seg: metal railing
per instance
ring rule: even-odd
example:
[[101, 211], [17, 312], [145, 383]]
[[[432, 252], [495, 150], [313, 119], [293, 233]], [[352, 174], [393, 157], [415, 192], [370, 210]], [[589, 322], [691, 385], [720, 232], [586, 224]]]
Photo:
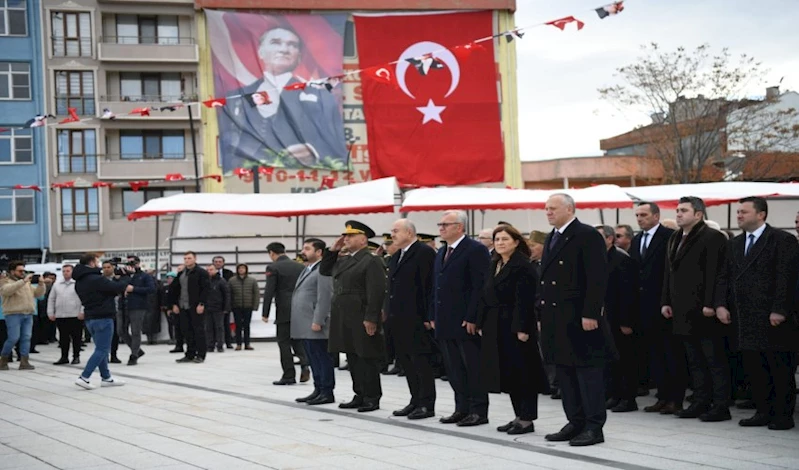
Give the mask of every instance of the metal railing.
[[179, 95], [106, 95], [100, 96], [100, 101], [113, 102], [148, 102], [171, 103], [177, 103], [189, 101], [189, 95], [183, 94]]
[[86, 38], [82, 37], [77, 38], [58, 36], [59, 37], [53, 36], [51, 39], [53, 57], [91, 57], [93, 53], [92, 46], [92, 38], [90, 37]]
[[129, 36], [104, 36], [99, 38], [100, 43], [108, 44], [131, 45], [192, 45], [196, 44], [196, 39], [189, 37], [173, 37]]
[[94, 115], [96, 112], [95, 100], [93, 97], [89, 97], [70, 95], [72, 96], [56, 96], [56, 112], [57, 116], [68, 116], [68, 108], [74, 108], [79, 116]]
[[106, 154], [98, 156], [105, 162], [111, 162], [122, 161], [126, 162], [137, 161], [183, 161], [188, 159], [189, 154], [183, 153], [123, 153], [119, 154]]
[[97, 156], [93, 154], [89, 154], [85, 155], [58, 155], [58, 169], [60, 174], [93, 174], [97, 172]]

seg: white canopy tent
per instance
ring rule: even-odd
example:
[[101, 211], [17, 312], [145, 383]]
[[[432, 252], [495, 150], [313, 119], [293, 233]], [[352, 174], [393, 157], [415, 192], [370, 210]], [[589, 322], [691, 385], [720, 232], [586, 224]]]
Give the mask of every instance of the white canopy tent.
[[742, 198], [750, 196], [771, 197], [794, 197], [799, 196], [799, 184], [791, 183], [732, 182], [715, 182], [709, 183], [664, 185], [623, 188], [632, 198], [638, 201], [656, 202], [662, 209], [672, 209], [677, 207], [680, 198], [686, 196], [694, 196], [702, 198], [707, 206], [718, 206], [738, 201]]

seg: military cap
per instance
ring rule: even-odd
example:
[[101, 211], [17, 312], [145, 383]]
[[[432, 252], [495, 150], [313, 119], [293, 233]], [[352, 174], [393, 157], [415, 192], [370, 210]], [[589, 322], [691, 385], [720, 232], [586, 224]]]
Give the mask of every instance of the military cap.
[[393, 242], [393, 240], [390, 233], [384, 233], [382, 234], [383, 240], [383, 244], [387, 246], [392, 244]]
[[425, 242], [429, 242], [434, 241], [437, 237], [433, 235], [421, 233], [417, 234], [418, 241]]
[[534, 243], [543, 244], [541, 245], [545, 244], [547, 233], [539, 231], [533, 231], [530, 235], [530, 240]]
[[341, 235], [362, 234], [369, 238], [375, 237], [375, 232], [371, 228], [364, 224], [357, 221], [351, 220], [346, 222], [345, 229]]
[[377, 243], [372, 241], [368, 241], [368, 245], [369, 249], [373, 250], [373, 251], [378, 249], [380, 248], [380, 244]]

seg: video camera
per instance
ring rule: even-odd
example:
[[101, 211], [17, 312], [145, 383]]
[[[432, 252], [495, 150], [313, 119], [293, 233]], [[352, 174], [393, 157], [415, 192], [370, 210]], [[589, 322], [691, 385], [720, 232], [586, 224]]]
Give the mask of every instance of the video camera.
[[138, 263], [138, 258], [130, 256], [126, 261], [119, 257], [113, 257], [110, 261], [114, 266], [114, 276], [125, 276], [130, 275], [134, 270], [130, 268], [135, 268]]

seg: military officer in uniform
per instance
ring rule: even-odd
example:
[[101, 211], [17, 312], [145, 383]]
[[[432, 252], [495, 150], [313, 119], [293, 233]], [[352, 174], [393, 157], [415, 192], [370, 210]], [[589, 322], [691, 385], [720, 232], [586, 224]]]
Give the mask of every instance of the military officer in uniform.
[[417, 233], [418, 240], [423, 243], [426, 244], [435, 250], [438, 251], [439, 247], [437, 246], [436, 245], [436, 241], [435, 243], [437, 237], [433, 235], [419, 233], [418, 235]]
[[[378, 410], [381, 396], [380, 371], [385, 357], [381, 315], [386, 291], [386, 271], [382, 260], [369, 252], [368, 239], [375, 236], [374, 230], [357, 221], [348, 221], [341, 236], [330, 249], [325, 250], [319, 269], [321, 276], [333, 276], [333, 292], [329, 341], [330, 352], [336, 354], [342, 352], [346, 353], [355, 395], [351, 401], [338, 405], [345, 409], [357, 409], [360, 413]], [[338, 256], [343, 247], [349, 252], [344, 256]]]

